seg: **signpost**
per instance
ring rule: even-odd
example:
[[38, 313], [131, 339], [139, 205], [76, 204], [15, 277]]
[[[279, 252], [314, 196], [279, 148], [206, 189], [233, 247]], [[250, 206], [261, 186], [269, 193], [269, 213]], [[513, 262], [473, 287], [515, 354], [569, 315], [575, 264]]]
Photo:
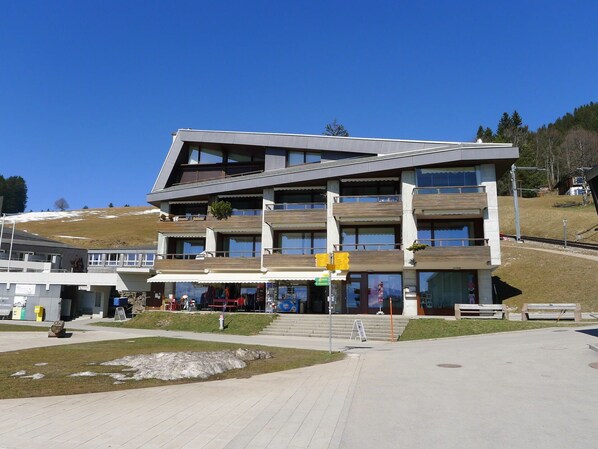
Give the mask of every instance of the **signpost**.
[[332, 354], [332, 312], [334, 303], [333, 303], [330, 280], [332, 271], [341, 270], [349, 270], [349, 252], [336, 252], [334, 253], [324, 253], [315, 255], [315, 263], [316, 267], [321, 267], [326, 269], [326, 274], [316, 278], [315, 286], [327, 286], [328, 296], [329, 330], [329, 353]]

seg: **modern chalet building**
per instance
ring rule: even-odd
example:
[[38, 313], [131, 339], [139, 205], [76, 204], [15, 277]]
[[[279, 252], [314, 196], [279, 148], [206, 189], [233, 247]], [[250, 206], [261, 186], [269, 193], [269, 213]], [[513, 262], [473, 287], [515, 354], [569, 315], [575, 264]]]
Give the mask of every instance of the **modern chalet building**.
[[[164, 293], [194, 298], [200, 307], [209, 307], [223, 298], [243, 298], [238, 307], [247, 310], [275, 310], [279, 312], [325, 313], [327, 288], [319, 285], [324, 270], [315, 266], [315, 254], [349, 252], [349, 269], [332, 271], [332, 289], [337, 313], [388, 313], [391, 300], [394, 314], [452, 314], [455, 303], [492, 303], [492, 271], [500, 265], [499, 228], [496, 181], [518, 157], [518, 149], [510, 144], [470, 143], [191, 130], [178, 130], [153, 188], [146, 200], [161, 209], [155, 276], [149, 282], [164, 283]], [[232, 217], [219, 220], [209, 213], [209, 205], [221, 199], [232, 204]]]

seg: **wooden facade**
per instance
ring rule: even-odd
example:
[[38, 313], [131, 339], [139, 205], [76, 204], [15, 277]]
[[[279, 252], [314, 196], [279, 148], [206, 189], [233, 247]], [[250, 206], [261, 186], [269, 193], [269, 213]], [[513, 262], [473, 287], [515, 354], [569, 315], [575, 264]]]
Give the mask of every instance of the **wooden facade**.
[[404, 262], [404, 251], [396, 249], [398, 250], [388, 250], [376, 251], [372, 250], [354, 251], [349, 252], [349, 271], [354, 272], [394, 272], [403, 270]]
[[299, 210], [268, 210], [264, 211], [264, 221], [274, 227], [280, 228], [286, 226], [295, 227], [300, 226], [305, 229], [326, 229], [326, 218], [327, 214], [326, 209], [303, 209]]
[[344, 223], [358, 222], [395, 221], [400, 221], [403, 210], [402, 202], [395, 201], [389, 202], [344, 202], [334, 203], [333, 208], [333, 215], [340, 221]]
[[309, 269], [315, 267], [315, 255], [301, 255], [279, 254], [263, 254], [263, 267], [271, 269]]
[[491, 261], [491, 255], [490, 246], [447, 246], [443, 247], [428, 247], [413, 254], [417, 269], [489, 269]]
[[441, 194], [417, 194], [413, 196], [413, 209], [415, 216], [420, 217], [437, 218], [458, 215], [463, 218], [480, 218], [484, 216], [484, 211], [488, 206], [487, 195], [484, 191], [479, 193]]
[[235, 271], [260, 271], [260, 257], [206, 257], [203, 259], [160, 259], [156, 260], [154, 266], [157, 271], [174, 273], [181, 272], [204, 273], [208, 270], [224, 271], [228, 270]]
[[158, 232], [169, 234], [167, 233], [175, 234], [179, 233], [188, 234], [205, 234], [206, 228], [211, 228], [218, 232], [226, 233], [227, 231], [236, 232], [242, 231], [253, 232], [261, 232], [262, 218], [260, 215], [234, 215], [224, 220], [219, 220], [209, 214], [208, 216], [200, 217], [192, 216], [188, 219], [184, 217], [179, 217], [178, 221], [160, 221], [158, 224]]

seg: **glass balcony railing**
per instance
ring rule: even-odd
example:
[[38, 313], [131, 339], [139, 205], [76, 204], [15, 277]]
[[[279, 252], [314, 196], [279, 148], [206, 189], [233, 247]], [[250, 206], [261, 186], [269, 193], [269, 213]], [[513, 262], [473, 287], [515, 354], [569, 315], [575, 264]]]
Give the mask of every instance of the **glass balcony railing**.
[[481, 246], [488, 246], [488, 239], [482, 238], [444, 238], [442, 239], [417, 239], [416, 243], [420, 244], [424, 244], [433, 247], [458, 247]]
[[266, 211], [291, 210], [299, 210], [322, 209], [326, 209], [326, 203], [322, 202], [316, 203], [278, 203], [270, 204], [266, 205]]
[[401, 195], [355, 195], [353, 196], [340, 196], [334, 198], [335, 203], [389, 203], [387, 202], [395, 203], [401, 201]]
[[264, 248], [265, 254], [271, 254], [294, 255], [311, 255], [323, 253], [326, 253], [326, 247], [317, 248], [299, 247], [294, 248], [290, 247], [286, 247], [284, 248]]
[[443, 187], [417, 187], [413, 189], [413, 195], [422, 194], [451, 194], [474, 193], [485, 193], [485, 186], [447, 186]]
[[401, 243], [364, 243], [362, 244], [334, 244], [334, 251], [374, 251], [397, 250], [401, 249]]

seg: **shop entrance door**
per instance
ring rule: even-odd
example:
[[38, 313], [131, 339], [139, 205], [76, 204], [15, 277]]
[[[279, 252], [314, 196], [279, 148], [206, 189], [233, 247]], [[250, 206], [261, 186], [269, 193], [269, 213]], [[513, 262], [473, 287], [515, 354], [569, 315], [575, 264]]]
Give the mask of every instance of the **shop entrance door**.
[[347, 276], [346, 293], [346, 305], [347, 313], [352, 314], [356, 314], [367, 313], [367, 295], [365, 301], [362, 300], [362, 275], [352, 273]]

